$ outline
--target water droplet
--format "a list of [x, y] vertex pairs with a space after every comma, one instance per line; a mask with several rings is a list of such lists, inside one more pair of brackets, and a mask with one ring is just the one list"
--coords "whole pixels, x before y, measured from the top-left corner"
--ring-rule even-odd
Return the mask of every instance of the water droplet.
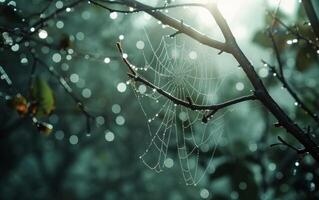
[[311, 182], [310, 185], [310, 191], [315, 191], [316, 187], [315, 183], [313, 182]]
[[48, 36], [48, 34], [46, 30], [39, 30], [39, 31], [38, 35], [40, 39], [46, 39]]

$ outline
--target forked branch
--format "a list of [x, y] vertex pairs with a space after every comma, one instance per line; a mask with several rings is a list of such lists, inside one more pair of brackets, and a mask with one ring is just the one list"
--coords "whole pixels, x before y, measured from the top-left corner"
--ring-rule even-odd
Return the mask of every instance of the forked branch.
[[[218, 25], [224, 37], [226, 42], [224, 43], [214, 40], [200, 33], [192, 27], [188, 26], [183, 23], [164, 14], [158, 11], [154, 10], [154, 8], [134, 0], [122, 0], [121, 2], [134, 9], [143, 10], [165, 24], [189, 36], [199, 42], [206, 45], [232, 54], [242, 68], [255, 90], [254, 95], [277, 119], [280, 124], [305, 147], [305, 151], [310, 153], [315, 160], [319, 163], [319, 148], [312, 138], [307, 135], [282, 109], [270, 95], [268, 91], [254, 69], [253, 65], [239, 47], [231, 30], [223, 16], [218, 9], [216, 4], [212, 3], [207, 5], [206, 7], [210, 12]], [[189, 102], [183, 100], [178, 103], [190, 106]], [[138, 80], [142, 81], [141, 77], [132, 75]], [[162, 96], [167, 94], [163, 92]], [[173, 97], [172, 100], [177, 101]], [[214, 112], [214, 108], [210, 111]], [[145, 79], [145, 84], [148, 83]]]
[[[192, 101], [190, 97], [186, 97], [186, 100], [180, 99], [174, 96], [166, 91], [155, 85], [143, 77], [134, 70], [133, 66], [130, 61], [125, 57], [127, 56], [123, 56], [123, 50], [121, 45], [118, 41], [117, 46], [117, 47], [121, 55], [124, 62], [127, 66], [129, 71], [128, 76], [135, 81], [142, 83], [154, 90], [160, 94], [173, 102], [178, 105], [180, 105], [193, 110], [214, 111], [215, 114], [218, 110], [219, 110], [232, 105], [246, 101], [252, 100], [256, 100], [257, 99], [255, 95], [253, 94], [237, 98], [217, 104], [209, 105], [202, 105], [196, 104]], [[207, 118], [208, 119], [212, 114], [208, 115], [203, 116], [206, 120], [203, 120], [203, 122], [207, 122]]]
[[[204, 4], [193, 3], [187, 4], [183, 4], [173, 5], [162, 7], [153, 7], [146, 5], [134, 0], [124, 0], [120, 1], [116, 1], [117, 4], [124, 5], [135, 9], [131, 11], [130, 10], [124, 11], [126, 10], [117, 10], [117, 12], [126, 13], [133, 13], [143, 11], [147, 13], [162, 22], [162, 23], [171, 27], [178, 31], [178, 34], [182, 33], [207, 46], [220, 50], [224, 52], [230, 53], [230, 49], [226, 43], [215, 40], [198, 31], [190, 26], [184, 23], [183, 20], [178, 20], [172, 17], [166, 15], [159, 11], [165, 8], [173, 8], [186, 6], [195, 7], [201, 7], [207, 10], [207, 6]], [[101, 4], [96, 1], [91, 0], [91, 2], [100, 7], [109, 11], [116, 11], [113, 9], [109, 6]], [[101, 1], [106, 3], [110, 3], [113, 1]]]

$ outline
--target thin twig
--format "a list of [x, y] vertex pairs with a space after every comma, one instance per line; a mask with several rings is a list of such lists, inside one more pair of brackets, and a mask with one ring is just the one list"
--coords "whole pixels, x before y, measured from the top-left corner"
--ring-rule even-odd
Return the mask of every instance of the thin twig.
[[[199, 32], [191, 27], [185, 25], [181, 27], [180, 21], [172, 18], [158, 11], [149, 11], [154, 8], [134, 0], [122, 0], [126, 5], [134, 9], [143, 10], [162, 22], [162, 23], [170, 26], [178, 31], [179, 30], [199, 42], [203, 44], [232, 54], [240, 65], [250, 81], [255, 90], [254, 94], [257, 98], [277, 119], [287, 131], [289, 133], [295, 137], [300, 143], [302, 143], [307, 150], [318, 163], [319, 161], [319, 147], [313, 139], [306, 136], [304, 132], [285, 112], [270, 95], [263, 83], [257, 74], [253, 66], [249, 60], [239, 47], [233, 34], [227, 22], [217, 7], [215, 3], [208, 4], [205, 8], [212, 14], [224, 37], [226, 42], [224, 43], [219, 42], [199, 33]], [[144, 80], [137, 76], [131, 76], [139, 80]], [[183, 104], [188, 105], [190, 104], [188, 102], [182, 101]], [[145, 84], [150, 82], [145, 80]]]
[[313, 4], [311, 0], [302, 0], [303, 5], [305, 9], [306, 13], [308, 17], [312, 28], [317, 39], [319, 39], [319, 20], [315, 10]]
[[276, 76], [275, 76], [282, 84], [284, 88], [286, 88], [289, 93], [294, 99], [295, 101], [298, 105], [301, 108], [307, 113], [308, 113], [315, 122], [319, 124], [319, 119], [318, 115], [311, 110], [301, 99], [288, 83], [284, 77], [279, 73], [278, 72], [276, 68], [265, 61], [263, 60], [261, 60], [264, 65], [269, 67], [268, 68], [272, 71], [271, 72], [276, 74]]
[[[223, 108], [242, 102], [251, 100], [255, 100], [257, 99], [255, 95], [255, 94], [244, 96], [227, 101], [226, 101], [222, 103], [210, 105], [202, 105], [196, 104], [188, 97], [187, 96], [186, 101], [178, 98], [167, 92], [144, 78], [136, 72], [135, 71], [132, 67], [133, 66], [129, 60], [126, 57], [122, 56], [122, 59], [129, 69], [128, 76], [134, 80], [140, 82], [153, 89], [157, 92], [173, 102], [178, 105], [181, 105], [187, 108], [194, 110], [209, 110], [214, 111], [214, 113]], [[117, 43], [117, 46], [119, 51], [123, 56], [123, 50], [120, 43]], [[206, 116], [203, 117], [207, 120], [213, 113], [211, 113], [205, 117]]]
[[291, 149], [297, 152], [297, 154], [303, 155], [309, 152], [305, 149], [298, 149], [287, 142], [282, 138], [279, 135], [278, 137], [279, 143], [271, 144], [270, 147], [274, 147], [279, 145], [283, 145], [286, 146]]
[[[136, 1], [130, 1], [124, 0], [121, 4], [129, 6], [139, 11], [144, 11], [151, 15], [155, 18], [159, 20], [164, 24], [169, 26], [188, 36], [205, 45], [221, 50], [225, 52], [230, 53], [230, 48], [224, 43], [213, 39], [201, 33], [190, 26], [186, 24], [182, 21], [168, 16], [157, 10], [157, 8], [154, 8], [138, 2]], [[190, 6], [194, 5], [192, 4], [183, 4], [179, 5], [177, 5], [174, 7]], [[207, 9], [204, 5], [205, 4], [197, 4], [197, 6]], [[105, 9], [109, 10], [110, 9], [104, 8]], [[129, 13], [130, 11], [129, 12], [125, 12], [125, 13]]]
[[296, 39], [300, 39], [304, 41], [309, 45], [316, 49], [317, 51], [319, 48], [319, 46], [312, 40], [304, 36], [297, 31], [291, 28], [287, 25], [280, 19], [276, 16], [272, 15], [273, 19], [277, 20], [275, 21], [277, 22], [283, 27], [290, 33], [296, 37], [298, 38]]

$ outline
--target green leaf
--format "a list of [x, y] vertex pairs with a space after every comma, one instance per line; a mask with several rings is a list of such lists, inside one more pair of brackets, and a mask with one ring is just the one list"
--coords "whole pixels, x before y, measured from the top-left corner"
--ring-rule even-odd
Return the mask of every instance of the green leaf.
[[33, 82], [31, 89], [31, 91], [32, 99], [35, 104], [35, 108], [34, 113], [35, 111], [35, 116], [39, 117], [46, 116], [50, 114], [51, 114], [55, 107], [55, 102], [54, 95], [52, 90], [46, 81], [37, 76]]

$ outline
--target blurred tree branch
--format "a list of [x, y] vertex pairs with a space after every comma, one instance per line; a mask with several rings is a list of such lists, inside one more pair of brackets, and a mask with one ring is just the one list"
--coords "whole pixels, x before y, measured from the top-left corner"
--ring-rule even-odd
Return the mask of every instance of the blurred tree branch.
[[315, 34], [317, 39], [319, 38], [319, 20], [313, 5], [312, 0], [302, 0], [303, 5], [305, 9], [306, 13], [308, 17], [312, 28]]

